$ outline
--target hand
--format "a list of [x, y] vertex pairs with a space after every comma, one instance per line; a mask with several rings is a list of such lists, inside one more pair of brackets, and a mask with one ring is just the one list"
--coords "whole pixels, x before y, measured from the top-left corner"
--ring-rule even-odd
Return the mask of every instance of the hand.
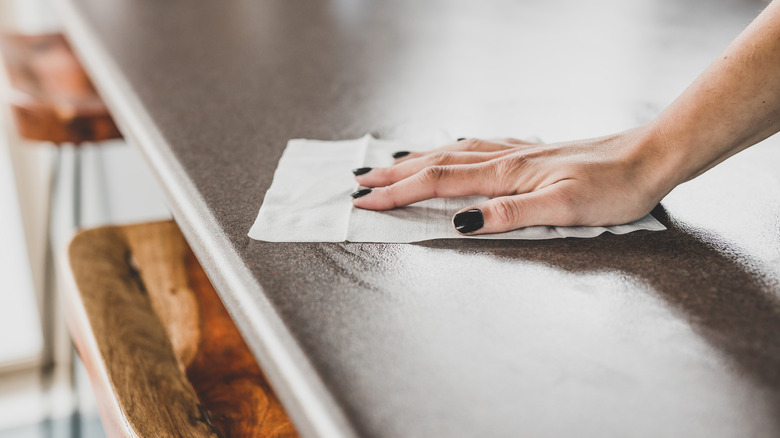
[[772, 2], [746, 30], [668, 107], [650, 123], [622, 133], [602, 138], [548, 145], [528, 143], [515, 140], [487, 141], [469, 139], [426, 153], [405, 154], [390, 168], [355, 169], [357, 181], [368, 188], [353, 193], [355, 207], [376, 210], [386, 210], [435, 197], [451, 197], [480, 194], [492, 199], [458, 212], [452, 219], [456, 229], [463, 234], [497, 233], [533, 225], [611, 225], [627, 223], [644, 216], [676, 185], [700, 174], [738, 152], [772, 135], [780, 130], [780, 11], [780, 0]]
[[576, 225], [612, 225], [628, 223], [644, 216], [681, 180], [668, 181], [656, 166], [662, 158], [650, 142], [647, 128], [636, 129], [612, 136], [569, 143], [550, 144], [532, 143], [512, 139], [490, 140], [467, 139], [429, 152], [408, 154], [397, 160], [392, 167], [356, 170], [356, 180], [362, 185], [374, 189], [355, 192], [353, 202], [356, 207], [373, 210], [386, 210], [407, 205], [430, 198], [483, 195], [492, 199], [459, 211], [454, 217], [453, 222], [457, 230], [464, 234], [498, 233], [533, 225], [571, 226]]
[[480, 194], [492, 199], [458, 212], [453, 219], [456, 229], [465, 234], [496, 233], [533, 225], [610, 225], [626, 223], [638, 219], [647, 213], [676, 185], [700, 174], [738, 152], [780, 131], [780, 11], [780, 0], [776, 0], [668, 107], [655, 119], [646, 125], [609, 137], [550, 145], [525, 143], [516, 140], [486, 141], [469, 139], [431, 152], [408, 154], [391, 167], [382, 169], [356, 169], [357, 182], [370, 188], [353, 193], [355, 207], [385, 211], [434, 197], [451, 197]]

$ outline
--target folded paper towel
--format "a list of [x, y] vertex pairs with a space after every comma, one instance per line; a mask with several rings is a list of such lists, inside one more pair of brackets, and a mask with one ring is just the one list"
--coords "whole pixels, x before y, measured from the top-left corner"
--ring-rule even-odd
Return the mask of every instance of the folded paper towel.
[[466, 239], [546, 239], [566, 237], [593, 238], [605, 232], [624, 234], [639, 230], [665, 230], [664, 226], [650, 215], [628, 224], [604, 227], [562, 227], [540, 226], [528, 227], [505, 233], [474, 236], [463, 236], [456, 232], [451, 222], [452, 215], [461, 209], [486, 199], [480, 196], [428, 200], [389, 211], [372, 211], [353, 208], [350, 195], [358, 187], [350, 170], [361, 167], [383, 167], [392, 164], [392, 153], [401, 150], [430, 149], [432, 144], [416, 148], [405, 143], [375, 139], [367, 135], [360, 139], [341, 141], [324, 141], [300, 139], [290, 140], [283, 154], [255, 222], [249, 232], [250, 238], [272, 242], [373, 242], [404, 243], [435, 239], [461, 238]]

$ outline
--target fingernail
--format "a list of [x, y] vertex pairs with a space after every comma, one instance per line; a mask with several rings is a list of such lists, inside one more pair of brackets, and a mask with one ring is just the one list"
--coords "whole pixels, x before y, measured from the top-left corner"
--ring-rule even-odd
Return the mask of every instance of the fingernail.
[[359, 176], [367, 173], [371, 171], [373, 169], [370, 167], [364, 167], [360, 168], [357, 168], [352, 170], [352, 172], [355, 176]]
[[398, 159], [406, 156], [410, 154], [410, 151], [400, 151], [392, 154], [392, 156], [394, 159]]
[[456, 214], [453, 219], [453, 223], [457, 231], [464, 234], [473, 232], [483, 227], [484, 223], [484, 219], [481, 210], [477, 209], [472, 209]]
[[372, 189], [362, 189], [351, 193], [351, 195], [350, 196], [355, 199], [362, 197], [366, 195], [367, 195], [373, 191]]
[[464, 137], [459, 138], [457, 140], [458, 142], [461, 141], [468, 139]]

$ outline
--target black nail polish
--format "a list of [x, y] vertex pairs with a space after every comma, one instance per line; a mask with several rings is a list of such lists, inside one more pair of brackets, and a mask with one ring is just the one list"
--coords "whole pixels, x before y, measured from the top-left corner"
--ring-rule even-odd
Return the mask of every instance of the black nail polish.
[[400, 151], [392, 154], [392, 156], [394, 159], [398, 159], [406, 156], [410, 154], [410, 151]]
[[468, 139], [464, 137], [460, 137], [462, 138], [458, 138], [457, 140], [458, 142]]
[[371, 171], [373, 169], [370, 167], [364, 167], [360, 168], [357, 168], [352, 170], [352, 172], [355, 176], [359, 176], [367, 173]]
[[483, 227], [484, 223], [484, 219], [481, 210], [477, 209], [473, 209], [456, 214], [453, 219], [453, 223], [457, 231], [464, 234], [473, 232]]
[[367, 195], [373, 191], [372, 189], [362, 189], [351, 193], [351, 197], [355, 199], [362, 197], [366, 195]]

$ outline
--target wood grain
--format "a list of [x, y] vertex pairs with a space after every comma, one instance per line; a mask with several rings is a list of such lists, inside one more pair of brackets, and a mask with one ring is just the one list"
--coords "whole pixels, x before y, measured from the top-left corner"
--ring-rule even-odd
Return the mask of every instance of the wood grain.
[[14, 121], [21, 137], [33, 140], [52, 142], [57, 144], [95, 142], [122, 137], [98, 93], [62, 35], [56, 33], [37, 35], [0, 35], [0, 51], [7, 69], [11, 87], [10, 104]]
[[85, 362], [97, 394], [104, 425], [110, 436], [189, 437], [295, 437], [296, 432], [202, 269], [173, 221], [131, 226], [101, 228], [85, 231], [75, 237], [68, 251], [74, 284], [69, 293], [67, 317], [78, 349]]

